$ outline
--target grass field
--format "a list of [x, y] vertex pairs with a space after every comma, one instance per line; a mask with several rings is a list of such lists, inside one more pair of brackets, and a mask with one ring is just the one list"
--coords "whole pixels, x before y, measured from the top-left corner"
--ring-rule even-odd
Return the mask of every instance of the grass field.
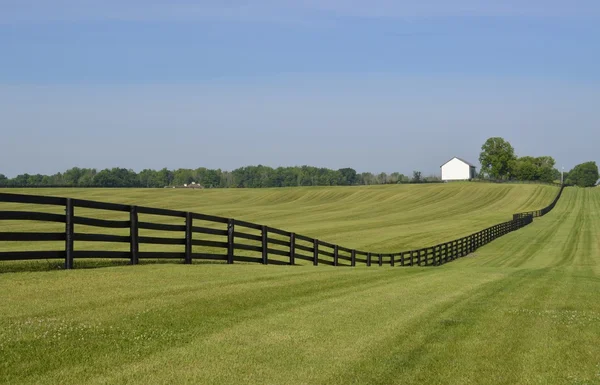
[[[284, 229], [347, 247], [376, 252], [396, 252], [429, 246], [473, 233], [491, 225], [509, 220], [513, 213], [541, 208], [550, 203], [558, 191], [557, 187], [534, 185], [508, 185], [457, 183], [450, 184], [344, 187], [329, 187], [274, 189], [235, 189], [194, 191], [178, 189], [32, 189], [7, 191], [71, 197], [190, 211], [235, 218]], [[57, 224], [22, 222], [0, 222], [0, 231], [64, 231], [64, 226]], [[64, 246], [61, 242], [28, 244], [16, 243], [0, 245], [6, 250], [61, 250]], [[75, 214], [99, 218], [128, 220], [128, 214], [96, 210], [77, 209]], [[97, 244], [76, 242], [75, 250], [128, 250], [128, 244]], [[75, 231], [127, 235], [129, 230], [105, 230], [77, 225]], [[183, 251], [183, 246], [163, 246], [141, 245], [141, 251]], [[178, 224], [177, 219], [142, 215], [141, 220]], [[140, 235], [183, 237], [183, 234], [163, 233], [142, 229]], [[23, 205], [3, 204], [4, 209], [23, 209]], [[45, 211], [58, 213], [65, 210], [58, 207], [47, 207]], [[39, 211], [41, 206], [30, 206], [26, 209]], [[196, 247], [195, 252], [207, 251]], [[224, 241], [215, 237], [209, 240]], [[209, 222], [200, 226], [212, 226]]]
[[55, 384], [169, 384], [174, 383], [215, 384], [600, 384], [600, 239], [600, 190], [568, 188], [554, 211], [524, 229], [505, 236], [465, 258], [438, 268], [342, 268], [305, 266], [217, 265], [161, 265], [4, 274], [0, 275], [0, 383]]

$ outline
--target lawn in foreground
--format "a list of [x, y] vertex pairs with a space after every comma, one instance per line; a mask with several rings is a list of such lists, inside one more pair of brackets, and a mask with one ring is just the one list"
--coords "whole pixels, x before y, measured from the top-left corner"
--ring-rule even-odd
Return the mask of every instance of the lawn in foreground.
[[433, 384], [587, 384], [600, 382], [600, 306], [596, 295], [600, 291], [599, 244], [596, 235], [600, 229], [600, 193], [593, 190], [567, 189], [556, 210], [524, 229], [501, 238], [471, 256], [438, 268], [353, 268], [241, 265], [228, 266], [172, 265], [138, 266], [75, 271], [2, 274], [0, 280], [0, 382], [40, 384], [117, 383], [148, 384], [186, 383], [225, 384], [239, 383], [260, 384]]

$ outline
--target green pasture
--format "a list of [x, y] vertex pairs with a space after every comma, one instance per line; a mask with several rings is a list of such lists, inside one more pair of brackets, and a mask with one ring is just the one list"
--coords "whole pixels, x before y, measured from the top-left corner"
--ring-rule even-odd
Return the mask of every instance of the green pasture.
[[[159, 264], [59, 271], [0, 273], [0, 383], [21, 384], [590, 384], [600, 383], [600, 190], [568, 188], [554, 211], [525, 228], [498, 239], [469, 256], [440, 267], [363, 267], [351, 268], [320, 266], [204, 265]], [[510, 218], [512, 212], [544, 207], [558, 191], [550, 186], [455, 185], [269, 190], [169, 191], [118, 190], [53, 190], [36, 192], [198, 211], [259, 222], [359, 248], [404, 248], [449, 239]]]
[[[458, 238], [512, 218], [512, 213], [542, 208], [550, 203], [558, 191], [558, 187], [535, 185], [506, 185], [471, 183], [447, 184], [339, 187], [281, 188], [277, 189], [208, 189], [204, 190], [158, 189], [12, 189], [7, 192], [62, 196], [196, 212], [239, 219], [282, 229], [350, 248], [366, 251], [386, 253], [403, 251], [428, 246]], [[0, 222], [0, 231], [37, 231], [64, 232], [64, 225], [50, 223]], [[60, 250], [65, 247], [61, 241], [29, 244], [15, 243], [1, 245], [7, 250]], [[100, 250], [129, 251], [129, 244], [75, 242], [75, 250]], [[128, 214], [101, 210], [75, 209], [75, 215], [104, 219], [128, 220]], [[24, 210], [64, 213], [64, 208], [59, 207], [12, 204], [0, 204], [5, 209]], [[76, 225], [75, 232], [127, 235], [129, 230], [105, 229]], [[184, 224], [183, 219], [140, 214], [140, 221], [176, 224]], [[141, 245], [141, 251], [183, 251], [183, 246]], [[183, 238], [183, 233], [162, 232], [141, 229], [139, 235]], [[226, 229], [226, 225], [195, 220], [195, 226]], [[225, 237], [194, 235], [198, 239], [225, 241]], [[209, 252], [221, 253], [225, 251], [194, 247], [194, 252]], [[237, 230], [257, 235], [259, 231], [240, 228]], [[249, 253], [236, 252], [242, 256]]]

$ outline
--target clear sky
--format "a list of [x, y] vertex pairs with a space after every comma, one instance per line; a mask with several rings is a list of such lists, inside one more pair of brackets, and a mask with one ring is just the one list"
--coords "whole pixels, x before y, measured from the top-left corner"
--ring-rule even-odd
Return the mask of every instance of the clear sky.
[[439, 165], [455, 155], [476, 163], [481, 145], [489, 136], [502, 136], [512, 143], [518, 155], [551, 155], [567, 169], [582, 161], [597, 160], [600, 137], [600, 3], [596, 0], [510, 0], [506, 1], [444, 0], [315, 0], [293, 1], [255, 0], [0, 0], [0, 172], [12, 177], [20, 173], [54, 173], [71, 167], [184, 168], [203, 167], [229, 169], [254, 164], [281, 166], [306, 164], [331, 168], [352, 167], [359, 171], [439, 173]]

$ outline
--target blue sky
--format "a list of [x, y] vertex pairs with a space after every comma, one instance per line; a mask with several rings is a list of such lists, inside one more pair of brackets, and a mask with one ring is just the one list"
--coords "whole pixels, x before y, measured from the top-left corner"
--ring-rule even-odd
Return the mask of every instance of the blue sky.
[[600, 3], [593, 1], [477, 1], [471, 0], [373, 1], [310, 0], [291, 2], [260, 0], [256, 1], [62, 0], [0, 0], [0, 128], [1, 132], [0, 173], [13, 176], [19, 173], [53, 173], [70, 167], [193, 168], [201, 166], [228, 169], [250, 164], [352, 167], [360, 171], [438, 172], [439, 164], [455, 155], [476, 162], [481, 144], [490, 136], [503, 136], [511, 142], [519, 155], [551, 155], [565, 168], [595, 158], [600, 137], [600, 49]]

